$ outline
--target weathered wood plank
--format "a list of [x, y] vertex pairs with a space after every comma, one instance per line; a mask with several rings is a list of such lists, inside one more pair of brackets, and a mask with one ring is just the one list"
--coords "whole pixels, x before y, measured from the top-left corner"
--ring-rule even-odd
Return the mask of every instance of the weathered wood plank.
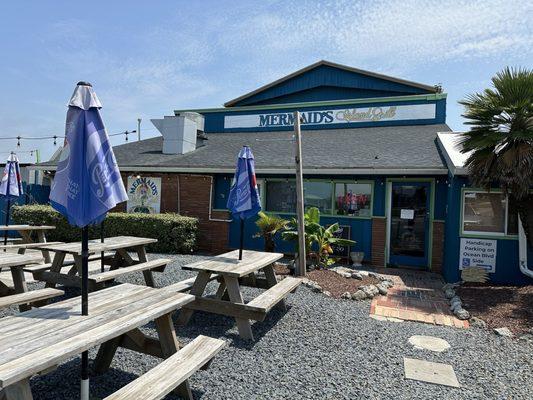
[[12, 230], [15, 231], [30, 231], [49, 230], [56, 229], [56, 227], [54, 226], [44, 226], [46, 225], [39, 226], [20, 224], [18, 225], [0, 225], [0, 231]]
[[172, 391], [185, 381], [195, 372], [212, 359], [216, 354], [220, 352], [225, 345], [224, 341], [204, 336], [199, 336], [171, 357], [162, 362], [154, 368], [113, 394], [103, 400], [159, 400]]
[[[52, 320], [59, 319], [65, 315], [79, 315], [81, 308], [81, 301], [80, 297], [75, 297], [55, 303], [17, 315], [4, 317], [0, 321], [0, 348], [4, 340], [8, 337], [10, 332], [22, 333], [25, 327], [31, 328], [37, 326], [41, 323]], [[89, 313], [92, 314], [97, 313], [111, 302], [116, 301], [117, 297], [117, 289], [112, 287], [90, 294]], [[133, 293], [145, 291], [150, 289], [145, 287], [131, 284], [122, 284], [120, 287], [120, 297], [124, 297]], [[32, 324], [27, 323], [30, 318], [32, 320]]]
[[236, 304], [229, 301], [201, 297], [197, 297], [195, 301], [185, 306], [180, 312], [181, 313], [185, 309], [202, 311], [238, 318], [248, 319], [256, 321], [262, 321], [265, 319], [266, 315], [265, 311], [261, 308], [257, 308], [249, 307], [245, 304]]
[[[105, 238], [103, 243], [99, 240], [89, 240], [89, 253], [92, 254], [120, 249], [133, 248], [137, 246], [141, 246], [157, 242], [157, 239], [149, 238], [144, 238], [129, 236], [119, 236], [113, 237]], [[74, 242], [72, 243], [67, 243], [55, 245], [44, 245], [36, 248], [56, 252], [62, 252], [75, 255], [81, 255], [81, 242]]]
[[17, 357], [7, 362], [0, 364], [0, 386], [4, 387], [28, 377], [42, 370], [89, 349], [112, 338], [123, 334], [136, 327], [141, 326], [155, 319], [176, 309], [193, 300], [192, 296], [180, 293], [175, 294], [156, 291], [166, 296], [153, 295], [158, 298], [157, 302], [150, 302], [143, 307], [133, 312], [124, 313], [125, 310], [116, 310], [106, 313], [106, 319], [98, 326], [63, 340], [58, 340], [54, 344], [42, 347], [21, 357]]
[[5, 308], [13, 305], [26, 304], [51, 298], [60, 296], [64, 294], [64, 291], [56, 289], [48, 288], [43, 289], [35, 290], [23, 293], [16, 294], [8, 296], [0, 297], [0, 308]]
[[261, 309], [268, 313], [272, 308], [292, 291], [296, 288], [301, 284], [301, 279], [292, 277], [287, 277], [268, 290], [262, 293], [257, 297], [247, 304], [246, 306]]
[[25, 379], [15, 383], [9, 386], [4, 389], [4, 400], [32, 400], [33, 398], [29, 381], [29, 379]]
[[105, 319], [109, 312], [119, 310], [123, 312], [132, 311], [136, 308], [142, 307], [141, 302], [148, 298], [153, 298], [153, 293], [149, 291], [138, 291], [125, 296], [113, 296], [114, 302], [110, 302], [103, 306], [96, 312], [92, 313], [88, 316], [82, 316], [79, 309], [75, 313], [71, 313], [66, 320], [64, 314], [56, 314], [56, 318], [49, 318], [39, 324], [25, 324], [13, 334], [5, 335], [0, 339], [0, 349], [6, 349], [0, 355], [0, 362], [8, 360], [10, 355], [19, 356], [34, 349], [54, 343], [56, 341], [78, 333], [88, 329], [100, 323], [101, 319]]
[[167, 259], [157, 259], [129, 266], [108, 271], [102, 273], [98, 273], [89, 275], [90, 279], [97, 283], [103, 282], [115, 279], [119, 276], [135, 272], [149, 270], [160, 267], [166, 265], [173, 260]]
[[[200, 271], [197, 276], [190, 291], [190, 294], [197, 297], [201, 297], [206, 287], [210, 280], [211, 274], [203, 271]], [[186, 326], [191, 317], [194, 311], [186, 309], [182, 309], [179, 314], [177, 322], [179, 326]]]
[[[226, 289], [229, 296], [230, 302], [234, 304], [244, 304], [244, 303], [237, 278], [232, 276], [224, 275], [224, 280], [226, 284]], [[251, 329], [251, 325], [249, 319], [240, 317], [235, 317], [239, 334], [243, 339], [254, 340], [253, 334]]]
[[238, 260], [238, 251], [234, 251], [215, 256], [208, 259], [196, 262], [182, 267], [184, 269], [190, 270], [205, 271], [237, 277], [243, 277], [261, 269], [270, 264], [282, 258], [284, 254], [278, 253], [272, 253], [244, 250], [242, 260]]
[[34, 264], [39, 263], [43, 261], [43, 257], [38, 255], [4, 253], [0, 255], [0, 268], [4, 268], [16, 266], [23, 266], [29, 264]]
[[0, 245], [0, 250], [6, 250], [23, 248], [27, 249], [31, 249], [42, 246], [46, 243], [46, 245], [60, 244], [64, 242], [38, 242], [36, 243], [24, 243], [14, 244]]

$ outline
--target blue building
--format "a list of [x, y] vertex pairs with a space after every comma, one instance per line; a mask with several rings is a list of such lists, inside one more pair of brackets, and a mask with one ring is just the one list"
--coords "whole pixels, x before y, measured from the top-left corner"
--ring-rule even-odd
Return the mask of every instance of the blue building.
[[[522, 273], [519, 261], [519, 236], [516, 212], [504, 196], [496, 191], [488, 193], [470, 186], [462, 168], [451, 130], [446, 124], [446, 95], [440, 87], [417, 83], [324, 61], [320, 61], [226, 103], [220, 108], [175, 110], [174, 115], [152, 121], [163, 136], [114, 147], [123, 178], [144, 176], [160, 184], [160, 212], [178, 212], [199, 218], [201, 231], [200, 247], [213, 252], [238, 247], [238, 226], [225, 209], [237, 155], [242, 145], [249, 145], [254, 153], [263, 209], [286, 218], [294, 217], [296, 206], [294, 164], [293, 113], [296, 109], [302, 113], [302, 137], [305, 205], [319, 207], [324, 225], [339, 222], [345, 236], [357, 241], [351, 250], [364, 252], [364, 261], [375, 266], [405, 267], [442, 273], [447, 281], [459, 281], [461, 269], [480, 265], [488, 271], [494, 283], [530, 283], [523, 259], [531, 250], [522, 251]], [[246, 226], [245, 248], [263, 249], [263, 240], [257, 237], [254, 220], [248, 220]], [[278, 238], [276, 250], [290, 253], [294, 251], [291, 245]], [[53, 163], [47, 163], [42, 169], [53, 169]]]

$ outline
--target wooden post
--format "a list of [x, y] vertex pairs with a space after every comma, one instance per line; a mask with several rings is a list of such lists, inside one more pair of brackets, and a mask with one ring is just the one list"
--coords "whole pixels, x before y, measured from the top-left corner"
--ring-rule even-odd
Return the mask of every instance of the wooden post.
[[299, 249], [298, 262], [296, 266], [296, 276], [306, 276], [306, 253], [305, 244], [304, 207], [303, 175], [302, 166], [301, 134], [300, 123], [300, 113], [296, 110], [294, 113], [294, 125], [296, 149], [295, 156], [296, 178], [296, 186], [298, 231], [298, 245]]

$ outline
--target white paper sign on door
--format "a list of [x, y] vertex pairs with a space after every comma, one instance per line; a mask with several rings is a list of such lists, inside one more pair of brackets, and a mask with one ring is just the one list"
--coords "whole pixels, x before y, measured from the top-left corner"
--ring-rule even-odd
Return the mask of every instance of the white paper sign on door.
[[460, 254], [459, 269], [462, 270], [474, 267], [479, 267], [484, 269], [490, 273], [494, 273], [495, 269], [497, 250], [497, 240], [492, 240], [469, 238], [461, 238], [460, 247]]
[[400, 216], [401, 219], [406, 219], [410, 220], [414, 219], [414, 210], [412, 209], [401, 209]]

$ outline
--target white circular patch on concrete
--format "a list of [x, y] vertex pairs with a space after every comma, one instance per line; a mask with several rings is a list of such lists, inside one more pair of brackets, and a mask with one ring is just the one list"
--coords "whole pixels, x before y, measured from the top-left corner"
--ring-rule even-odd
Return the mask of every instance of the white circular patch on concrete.
[[409, 343], [413, 345], [415, 348], [420, 349], [428, 350], [438, 352], [442, 352], [450, 348], [449, 343], [445, 340], [440, 338], [429, 336], [418, 335], [414, 335], [409, 338]]

